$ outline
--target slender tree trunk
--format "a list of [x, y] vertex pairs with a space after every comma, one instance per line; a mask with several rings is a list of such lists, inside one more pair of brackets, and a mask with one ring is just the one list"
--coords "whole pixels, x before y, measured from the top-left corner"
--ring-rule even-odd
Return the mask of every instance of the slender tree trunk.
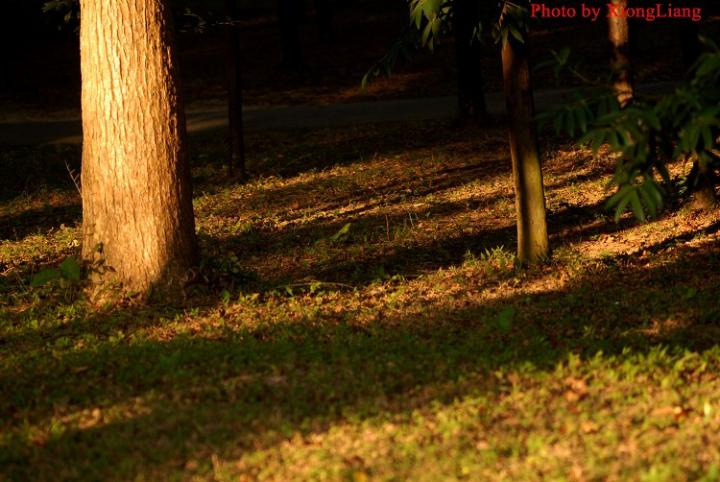
[[302, 54], [300, 44], [299, 27], [300, 17], [304, 11], [304, 3], [297, 0], [278, 0], [278, 18], [283, 54], [283, 63], [286, 67], [295, 68], [302, 66]]
[[502, 59], [504, 86], [509, 126], [510, 144], [515, 191], [518, 243], [518, 260], [524, 264], [530, 264], [547, 259], [550, 255], [549, 243], [546, 220], [546, 210], [543, 181], [534, 115], [534, 105], [529, 65], [528, 46], [529, 36], [525, 35], [524, 43], [517, 42], [511, 35], [502, 47]]
[[[614, 16], [608, 17], [608, 33], [610, 42], [612, 47], [611, 66], [613, 73], [613, 88], [615, 92], [617, 100], [622, 107], [626, 106], [634, 98], [634, 85], [632, 67], [630, 56], [630, 41], [628, 20], [626, 17]], [[612, 0], [612, 4], [618, 8], [623, 8], [627, 6], [627, 0]]]
[[228, 104], [229, 124], [229, 130], [228, 135], [230, 151], [229, 171], [232, 176], [236, 167], [239, 177], [244, 180], [247, 176], [245, 161], [245, 150], [243, 126], [242, 95], [242, 79], [240, 43], [240, 29], [235, 23], [237, 12], [237, 0], [225, 0], [226, 17], [233, 21], [226, 29], [228, 82], [228, 92], [229, 100]]
[[475, 29], [480, 24], [481, 12], [480, 0], [455, 0], [453, 18], [456, 52], [459, 113], [461, 117], [475, 117], [487, 115], [487, 108], [484, 93], [484, 81], [482, 73], [482, 64], [483, 50], [479, 41], [474, 38]]
[[185, 141], [186, 133], [184, 115], [177, 84], [170, 11], [167, 0], [81, 0], [81, 51], [83, 132], [82, 193], [83, 208], [82, 253], [84, 259], [95, 263], [100, 261], [114, 270], [94, 274], [95, 285], [108, 281], [120, 282], [125, 290], [147, 295], [153, 292], [178, 293], [196, 256], [196, 246], [190, 180]]

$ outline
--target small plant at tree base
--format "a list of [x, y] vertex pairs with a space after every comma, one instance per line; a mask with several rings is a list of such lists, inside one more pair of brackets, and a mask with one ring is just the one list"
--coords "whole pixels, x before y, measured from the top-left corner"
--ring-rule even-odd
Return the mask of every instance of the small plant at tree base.
[[476, 255], [469, 250], [464, 254], [464, 264], [471, 267], [483, 269], [487, 275], [491, 275], [510, 271], [518, 267], [518, 261], [514, 253], [508, 250], [503, 246], [498, 246], [491, 249], [487, 248], [478, 255]]
[[73, 256], [67, 258], [56, 268], [44, 268], [34, 275], [31, 281], [30, 286], [34, 288], [39, 288], [51, 284], [56, 284], [61, 288], [67, 301], [72, 303], [79, 289], [81, 283], [83, 270], [81, 263]]
[[32, 278], [31, 283], [31, 287], [40, 287], [57, 280], [61, 286], [71, 284], [76, 284], [80, 282], [82, 273], [82, 268], [80, 263], [75, 257], [68, 257], [56, 268], [47, 268], [43, 269]]

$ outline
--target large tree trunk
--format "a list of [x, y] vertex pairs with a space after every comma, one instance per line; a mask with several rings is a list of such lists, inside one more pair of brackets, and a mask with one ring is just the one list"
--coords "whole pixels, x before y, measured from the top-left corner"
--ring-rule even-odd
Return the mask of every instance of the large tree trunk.
[[229, 144], [230, 150], [229, 172], [232, 175], [237, 167], [239, 177], [244, 180], [247, 176], [245, 162], [245, 149], [243, 128], [242, 95], [242, 81], [240, 42], [240, 30], [236, 23], [237, 5], [237, 0], [225, 0], [226, 16], [233, 22], [226, 27], [228, 83]]
[[515, 191], [518, 243], [518, 260], [524, 264], [530, 264], [547, 259], [550, 255], [549, 243], [546, 220], [546, 210], [543, 181], [534, 115], [534, 104], [529, 66], [528, 45], [529, 37], [525, 34], [524, 44], [519, 42], [510, 35], [502, 48], [502, 59], [504, 86], [509, 126], [510, 144]]
[[185, 141], [186, 133], [184, 115], [176, 81], [176, 66], [172, 41], [171, 17], [167, 0], [81, 0], [81, 46], [83, 145], [82, 174], [83, 226], [82, 256], [93, 263], [101, 260], [115, 272], [94, 275], [95, 284], [109, 281], [120, 282], [125, 290], [145, 295], [157, 292], [177, 293], [196, 257], [196, 246], [190, 180]]
[[480, 0], [454, 0], [453, 25], [455, 37], [457, 72], [459, 113], [460, 117], [470, 117], [483, 116], [487, 114], [487, 110], [484, 92], [484, 81], [482, 73], [482, 64], [483, 50], [479, 40], [474, 38], [475, 29], [479, 25], [481, 17], [481, 9]]
[[[632, 67], [630, 56], [630, 40], [628, 18], [618, 16], [616, 17], [608, 17], [608, 34], [612, 49], [611, 64], [611, 68], [613, 72], [613, 87], [617, 100], [622, 107], [626, 106], [634, 98], [634, 87]], [[612, 4], [618, 8], [623, 8], [627, 6], [627, 0], [612, 0]]]

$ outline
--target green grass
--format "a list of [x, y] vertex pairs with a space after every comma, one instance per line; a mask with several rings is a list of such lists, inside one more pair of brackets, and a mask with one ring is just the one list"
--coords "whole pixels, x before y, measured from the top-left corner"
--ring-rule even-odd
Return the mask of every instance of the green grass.
[[[509, 480], [643, 480], [647, 481], [720, 480], [720, 255], [717, 214], [668, 214], [645, 225], [610, 223], [599, 208], [612, 161], [566, 145], [544, 145], [554, 260], [546, 265], [523, 271], [513, 265], [514, 225], [505, 137], [501, 130], [418, 124], [407, 130], [400, 126], [251, 136], [248, 143], [255, 180], [243, 186], [222, 179], [218, 136], [193, 139], [198, 230], [204, 254], [203, 276], [181, 306], [136, 306], [132, 302], [100, 309], [88, 305], [77, 286], [27, 287], [33, 273], [77, 252], [77, 197], [71, 185], [49, 183], [58, 195], [8, 187], [0, 222], [14, 227], [0, 244], [0, 480]], [[42, 157], [42, 150], [12, 155]]]

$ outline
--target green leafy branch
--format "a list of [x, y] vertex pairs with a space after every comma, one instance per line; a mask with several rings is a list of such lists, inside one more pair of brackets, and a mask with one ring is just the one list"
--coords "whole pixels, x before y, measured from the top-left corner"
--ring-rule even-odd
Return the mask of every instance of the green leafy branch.
[[361, 82], [361, 89], [366, 90], [369, 84], [374, 80], [383, 75], [390, 77], [395, 66], [400, 62], [407, 62], [411, 60], [412, 56], [412, 51], [419, 41], [418, 31], [411, 27], [407, 27], [389, 49], [364, 75]]
[[80, 9], [79, 0], [48, 0], [43, 3], [42, 8], [43, 13], [48, 13], [55, 12], [63, 14], [63, 21], [68, 24], [80, 19]]
[[[670, 195], [690, 195], [699, 184], [698, 179], [703, 173], [716, 168], [720, 159], [718, 140], [720, 136], [720, 50], [713, 42], [705, 42], [712, 49], [703, 54], [691, 71], [691, 79], [670, 94], [654, 97], [637, 95], [631, 106], [621, 109], [610, 86], [593, 84], [590, 89], [575, 92], [571, 100], [538, 116], [540, 123], [552, 123], [556, 132], [566, 134], [590, 146], [596, 155], [605, 144], [613, 152], [619, 154], [615, 174], [609, 186], [617, 189], [605, 206], [614, 210], [616, 221], [629, 209], [642, 222], [660, 213]], [[666, 165], [675, 160], [690, 160], [695, 164], [689, 175], [679, 180], [672, 180]], [[569, 51], [555, 52], [550, 60], [540, 65], [545, 68], [552, 68], [556, 76], [568, 65]]]
[[81, 265], [77, 259], [73, 257], [68, 257], [56, 268], [46, 268], [40, 271], [32, 278], [31, 285], [33, 287], [37, 287], [45, 285], [55, 280], [64, 280], [68, 282], [79, 282], [81, 278]]
[[519, 43], [525, 43], [525, 39], [528, 31], [529, 11], [526, 7], [509, 0], [504, 0], [501, 4], [500, 12], [498, 20], [493, 24], [493, 37], [496, 43], [503, 45], [512, 37]]

